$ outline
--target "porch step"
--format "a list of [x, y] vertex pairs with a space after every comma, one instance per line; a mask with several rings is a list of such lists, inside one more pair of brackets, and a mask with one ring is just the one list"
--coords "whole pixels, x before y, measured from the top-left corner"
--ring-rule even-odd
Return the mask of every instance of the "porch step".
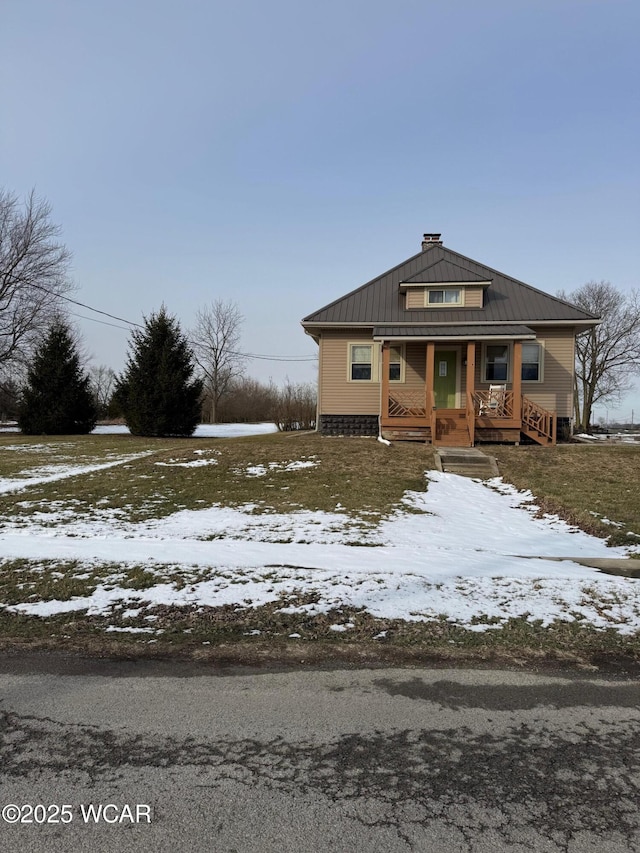
[[465, 433], [449, 433], [439, 434], [436, 440], [435, 444], [439, 446], [456, 447], [464, 448], [470, 446], [470, 441], [468, 433], [465, 430]]
[[536, 430], [528, 428], [525, 424], [521, 428], [521, 433], [533, 441], [544, 446], [549, 446], [553, 444], [553, 441], [551, 437], [540, 433]]
[[410, 441], [431, 442], [431, 432], [430, 428], [406, 428], [382, 429], [382, 437], [391, 441]]
[[[469, 453], [462, 453], [460, 448], [439, 447], [438, 452], [441, 458], [445, 459], [448, 465], [482, 466], [486, 464], [488, 457], [480, 451]], [[467, 450], [476, 450], [469, 447]]]
[[463, 447], [470, 447], [470, 439], [467, 424], [467, 415], [466, 410], [460, 409], [442, 409], [437, 411], [436, 416], [436, 429], [435, 444], [440, 445]]
[[472, 478], [486, 480], [498, 475], [497, 465], [494, 458], [487, 455], [476, 448], [457, 448], [439, 447], [436, 452], [436, 465], [442, 471]]

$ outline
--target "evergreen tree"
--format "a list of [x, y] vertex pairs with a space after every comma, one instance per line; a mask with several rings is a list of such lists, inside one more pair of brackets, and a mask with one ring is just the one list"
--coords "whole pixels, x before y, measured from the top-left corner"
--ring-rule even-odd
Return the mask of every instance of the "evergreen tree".
[[85, 434], [91, 432], [96, 423], [97, 413], [90, 388], [89, 377], [81, 371], [79, 355], [68, 325], [62, 320], [57, 319], [50, 327], [45, 339], [36, 350], [27, 377], [27, 385], [22, 391], [18, 415], [18, 423], [23, 433], [33, 435]]
[[202, 380], [193, 379], [194, 364], [193, 354], [175, 318], [168, 315], [164, 305], [158, 313], [146, 318], [144, 328], [133, 332], [125, 372], [117, 381], [115, 396], [115, 401], [122, 412], [132, 434], [142, 436], [191, 436], [200, 418], [200, 399], [202, 391]]

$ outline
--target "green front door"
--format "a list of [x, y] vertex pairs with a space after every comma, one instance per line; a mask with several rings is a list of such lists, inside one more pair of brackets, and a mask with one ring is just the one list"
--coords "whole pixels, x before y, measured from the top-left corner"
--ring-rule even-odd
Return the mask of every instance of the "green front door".
[[435, 404], [436, 408], [446, 408], [451, 409], [456, 407], [456, 373], [457, 355], [455, 351], [440, 351], [436, 350], [434, 361], [434, 383], [433, 381]]

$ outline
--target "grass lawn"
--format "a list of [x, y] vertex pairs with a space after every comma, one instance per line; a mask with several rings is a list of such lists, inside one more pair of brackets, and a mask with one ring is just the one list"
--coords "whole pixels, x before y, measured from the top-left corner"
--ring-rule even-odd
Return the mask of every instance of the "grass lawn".
[[610, 545], [629, 545], [640, 544], [640, 446], [619, 445], [595, 446], [580, 444], [569, 444], [548, 448], [533, 446], [497, 446], [487, 451], [496, 457], [500, 473], [506, 482], [510, 482], [520, 489], [531, 489], [543, 511], [558, 514], [569, 522], [594, 535], [608, 539]]
[[[46, 514], [51, 506], [56, 510], [54, 524], [64, 523], [57, 511], [61, 506], [73, 508], [73, 519], [113, 510], [134, 521], [151, 518], [161, 518], [180, 509], [195, 509], [219, 503], [228, 506], [255, 505], [255, 511], [289, 512], [300, 509], [330, 511], [340, 504], [349, 514], [370, 523], [387, 514], [407, 490], [424, 488], [424, 469], [433, 467], [433, 451], [424, 445], [407, 443], [390, 449], [373, 440], [347, 440], [321, 438], [313, 433], [274, 434], [232, 439], [143, 439], [126, 436], [93, 436], [37, 438], [0, 438], [0, 478], [24, 476], [24, 471], [33, 471], [37, 477], [44, 465], [102, 465], [124, 455], [141, 456], [107, 471], [98, 470], [78, 477], [30, 486], [25, 500], [17, 500], [15, 493], [0, 494], [0, 519], [9, 517], [26, 525], [35, 514]], [[297, 469], [286, 470], [291, 461], [309, 463], [302, 478]], [[3, 448], [21, 448], [3, 453]]]
[[[511, 618], [485, 631], [480, 624], [464, 627], [442, 617], [421, 621], [374, 617], [363, 608], [343, 606], [319, 610], [314, 592], [289, 592], [278, 600], [249, 607], [221, 601], [220, 605], [173, 605], [144, 600], [145, 592], [162, 583], [187, 592], [214, 579], [222, 589], [249, 582], [223, 566], [213, 569], [184, 564], [163, 566], [131, 560], [52, 558], [43, 556], [0, 561], [0, 603], [11, 606], [77, 599], [116, 589], [140, 591], [139, 607], [115, 601], [105, 614], [89, 607], [38, 615], [0, 608], [0, 647], [57, 649], [101, 655], [132, 656], [180, 655], [223, 663], [308, 663], [326, 661], [411, 663], [434, 662], [572, 663], [583, 666], [640, 666], [640, 635], [593, 627], [581, 617], [544, 626], [526, 618]], [[107, 553], [110, 529], [126, 538], [131, 525], [147, 523], [154, 532], [174, 523], [176, 513], [213, 508], [237, 509], [265, 524], [261, 541], [288, 544], [296, 538], [282, 520], [315, 513], [338, 514], [348, 528], [347, 546], [374, 546], [379, 523], [396, 514], [417, 511], [402, 501], [407, 492], [425, 492], [424, 471], [434, 467], [432, 448], [407, 442], [388, 448], [372, 439], [331, 439], [312, 434], [278, 434], [232, 439], [139, 439], [127, 435], [29, 438], [14, 434], [0, 437], [0, 533], [42, 538], [68, 536], [71, 542], [102, 535]], [[555, 512], [588, 531], [627, 545], [640, 530], [640, 448], [577, 446], [552, 448], [492, 447], [505, 480], [533, 491], [544, 510]], [[266, 584], [287, 570], [294, 575], [299, 566], [263, 566], [259, 580]], [[233, 544], [235, 532], [223, 529], [204, 538]], [[377, 549], [354, 548], [360, 555]]]

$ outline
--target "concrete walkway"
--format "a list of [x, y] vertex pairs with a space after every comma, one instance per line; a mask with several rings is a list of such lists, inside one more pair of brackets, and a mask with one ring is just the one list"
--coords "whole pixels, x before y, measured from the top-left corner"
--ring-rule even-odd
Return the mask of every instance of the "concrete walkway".
[[[484, 480], [499, 476], [499, 471], [495, 459], [476, 448], [444, 447], [437, 447], [435, 454], [435, 467], [441, 471], [471, 478]], [[552, 557], [538, 555], [521, 555], [526, 559], [546, 559], [559, 562], [566, 560], [588, 567], [597, 569], [607, 574], [640, 579], [640, 558], [618, 558]]]
[[636, 558], [576, 558], [546, 557], [544, 558], [554, 561], [561, 561], [569, 559], [573, 562], [585, 566], [598, 569], [607, 574], [640, 579], [640, 559]]

